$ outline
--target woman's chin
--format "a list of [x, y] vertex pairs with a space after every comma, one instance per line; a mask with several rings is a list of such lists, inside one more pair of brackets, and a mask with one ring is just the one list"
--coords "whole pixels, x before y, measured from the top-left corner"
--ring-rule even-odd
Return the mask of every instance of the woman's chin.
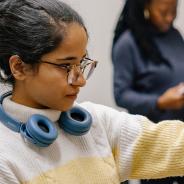
[[63, 106], [57, 110], [63, 111], [62, 112], [70, 110], [73, 106], [74, 105], [74, 101], [73, 103], [65, 105], [66, 106]]

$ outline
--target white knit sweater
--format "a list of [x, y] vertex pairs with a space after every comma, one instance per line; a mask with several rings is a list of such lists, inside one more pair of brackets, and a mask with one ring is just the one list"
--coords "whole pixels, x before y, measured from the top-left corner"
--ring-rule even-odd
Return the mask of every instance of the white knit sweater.
[[21, 183], [26, 184], [118, 184], [122, 181], [128, 179], [163, 178], [161, 177], [184, 175], [184, 124], [178, 121], [162, 122], [158, 124], [154, 124], [144, 117], [136, 115], [130, 115], [124, 112], [120, 112], [104, 106], [87, 102], [80, 105], [91, 113], [93, 120], [92, 126], [89, 132], [83, 136], [73, 136], [66, 133], [57, 126], [57, 121], [61, 113], [54, 110], [43, 110], [31, 108], [12, 102], [8, 96], [3, 102], [3, 109], [13, 117], [24, 123], [33, 114], [38, 113], [46, 116], [54, 122], [55, 122], [58, 130], [58, 137], [53, 144], [46, 148], [40, 148], [25, 142], [19, 134], [12, 131], [0, 123], [0, 184], [17, 184]]

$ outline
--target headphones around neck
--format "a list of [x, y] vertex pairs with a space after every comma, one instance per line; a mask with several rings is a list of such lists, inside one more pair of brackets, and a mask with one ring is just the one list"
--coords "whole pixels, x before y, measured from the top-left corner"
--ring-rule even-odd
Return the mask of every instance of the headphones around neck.
[[[56, 139], [58, 134], [57, 129], [54, 124], [51, 120], [44, 116], [39, 114], [35, 114], [30, 117], [26, 123], [19, 122], [19, 121], [13, 118], [5, 112], [2, 106], [3, 99], [12, 94], [12, 92], [8, 92], [0, 96], [0, 120], [5, 126], [14, 131], [20, 133], [23, 138], [36, 145], [39, 147], [46, 147], [53, 143], [55, 139]], [[91, 126], [92, 122], [92, 118], [89, 112], [82, 108], [78, 106], [76, 106], [65, 112], [62, 112], [58, 121], [60, 127], [66, 132], [72, 135], [79, 136], [86, 134], [89, 130]]]

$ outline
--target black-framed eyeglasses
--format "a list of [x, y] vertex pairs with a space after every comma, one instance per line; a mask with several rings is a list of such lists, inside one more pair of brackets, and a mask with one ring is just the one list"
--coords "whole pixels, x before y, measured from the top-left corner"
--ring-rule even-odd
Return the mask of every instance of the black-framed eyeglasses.
[[71, 84], [75, 82], [78, 78], [80, 74], [82, 74], [85, 80], [89, 79], [89, 78], [92, 74], [97, 65], [98, 61], [93, 60], [87, 57], [86, 57], [81, 60], [80, 64], [59, 64], [52, 62], [41, 60], [42, 63], [45, 63], [53, 65], [62, 69], [66, 70], [67, 74], [67, 78], [68, 84]]

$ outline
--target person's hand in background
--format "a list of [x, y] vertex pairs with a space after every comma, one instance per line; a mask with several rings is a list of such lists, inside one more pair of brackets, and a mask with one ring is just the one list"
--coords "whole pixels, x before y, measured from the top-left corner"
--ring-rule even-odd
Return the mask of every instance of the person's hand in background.
[[170, 88], [162, 95], [158, 98], [157, 104], [159, 109], [164, 110], [169, 110], [180, 109], [184, 107], [184, 83], [180, 83], [180, 84], [174, 87]]

